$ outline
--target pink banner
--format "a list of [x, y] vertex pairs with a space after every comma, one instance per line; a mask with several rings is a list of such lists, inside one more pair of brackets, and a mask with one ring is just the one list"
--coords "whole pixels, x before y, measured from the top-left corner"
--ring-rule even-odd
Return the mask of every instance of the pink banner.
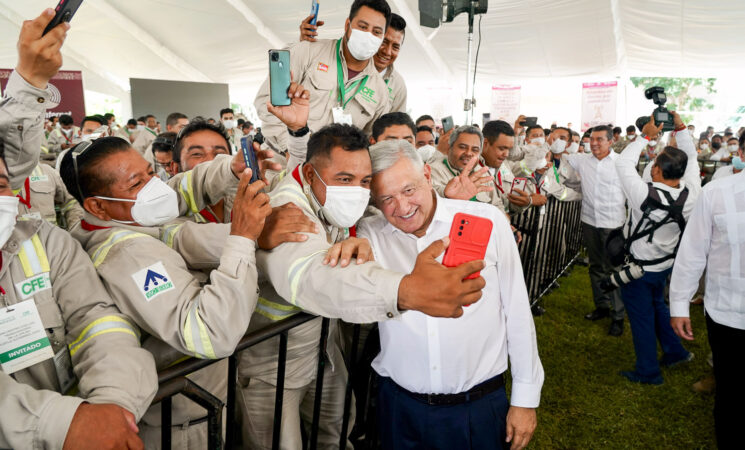
[[516, 120], [520, 113], [521, 97], [521, 86], [507, 85], [492, 86], [491, 114], [489, 119], [494, 120], [504, 120], [511, 124]]
[[[49, 84], [52, 95], [52, 100], [59, 104], [56, 108], [47, 110], [46, 117], [59, 116], [63, 114], [67, 114], [72, 116], [75, 124], [79, 124], [85, 116], [85, 108], [82, 75], [81, 71], [71, 71], [61, 70], [50, 80]], [[0, 69], [0, 91], [4, 92], [6, 86], [13, 69]]]
[[590, 128], [599, 125], [603, 125], [614, 124], [616, 119], [617, 99], [617, 82], [607, 82], [583, 83], [582, 96], [582, 124], [581, 129], [583, 132]]

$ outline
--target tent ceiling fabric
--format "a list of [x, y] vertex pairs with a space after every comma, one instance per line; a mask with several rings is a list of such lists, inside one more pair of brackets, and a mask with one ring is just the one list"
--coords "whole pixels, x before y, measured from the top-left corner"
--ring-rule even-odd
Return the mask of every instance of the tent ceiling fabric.
[[[745, 59], [745, 43], [739, 26], [745, 21], [745, 3], [741, 0], [534, 0], [491, 0], [481, 26], [482, 39], [478, 71], [479, 83], [500, 83], [528, 78], [644, 75], [681, 76], [711, 76], [740, 69]], [[104, 80], [95, 85], [105, 91], [107, 83], [123, 85], [130, 77], [228, 83], [240, 102], [247, 103], [268, 72], [266, 51], [273, 46], [269, 41], [288, 43], [297, 41], [299, 21], [308, 15], [311, 0], [86, 0], [73, 20], [73, 28], [65, 45], [71, 49], [65, 68], [79, 68], [85, 64], [72, 56], [78, 54], [100, 70], [83, 67]], [[431, 37], [429, 54], [410, 30], [396, 66], [410, 84], [438, 86], [465, 81], [467, 18], [463, 15], [436, 31], [421, 27], [423, 40]], [[0, 33], [0, 67], [12, 67], [15, 63], [15, 45], [19, 29], [16, 18], [33, 18], [45, 7], [54, 6], [55, 0], [0, 0]], [[326, 24], [320, 31], [321, 37], [335, 38], [341, 35], [350, 0], [323, 0], [319, 14]], [[403, 4], [418, 18], [418, 0], [388, 0], [397, 13]], [[449, 80], [431, 56], [433, 51], [449, 66], [454, 78]], [[124, 19], [136, 24], [140, 30], [131, 30]], [[255, 14], [254, 21], [247, 19], [245, 11]], [[475, 42], [479, 42], [477, 18]]]

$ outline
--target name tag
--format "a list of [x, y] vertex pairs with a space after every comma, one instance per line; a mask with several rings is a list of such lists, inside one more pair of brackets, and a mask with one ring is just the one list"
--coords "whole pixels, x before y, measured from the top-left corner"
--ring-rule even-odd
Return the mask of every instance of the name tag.
[[44, 175], [40, 175], [42, 176], [30, 176], [29, 178], [30, 182], [44, 182], [48, 181], [48, 176]]
[[6, 374], [11, 374], [52, 358], [54, 354], [41, 320], [36, 306], [33, 300], [27, 300], [11, 306], [0, 309], [0, 365]]
[[332, 111], [333, 115], [333, 119], [335, 124], [342, 124], [353, 125], [352, 117], [351, 114], [345, 113], [343, 107], [335, 107]]
[[19, 297], [24, 300], [34, 295], [39, 292], [53, 288], [48, 271], [35, 276], [27, 279], [22, 282], [16, 283], [15, 287]]

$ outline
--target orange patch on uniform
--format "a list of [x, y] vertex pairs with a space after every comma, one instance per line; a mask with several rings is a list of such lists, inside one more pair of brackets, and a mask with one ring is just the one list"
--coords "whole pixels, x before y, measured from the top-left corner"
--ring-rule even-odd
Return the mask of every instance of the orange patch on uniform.
[[317, 68], [317, 70], [325, 72], [328, 72], [328, 65], [319, 62]]

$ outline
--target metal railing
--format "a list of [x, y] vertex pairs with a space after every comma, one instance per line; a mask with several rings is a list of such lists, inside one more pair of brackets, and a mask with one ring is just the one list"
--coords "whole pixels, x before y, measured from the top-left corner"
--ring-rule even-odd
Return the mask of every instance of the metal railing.
[[[153, 403], [161, 403], [161, 447], [170, 450], [172, 425], [171, 417], [172, 397], [180, 393], [207, 410], [208, 446], [210, 450], [236, 447], [238, 432], [235, 418], [238, 353], [269, 339], [279, 336], [278, 355], [272, 448], [279, 449], [280, 439], [288, 334], [292, 329], [318, 317], [305, 313], [299, 313], [289, 318], [245, 335], [238, 344], [235, 351], [228, 359], [227, 399], [226, 403], [187, 378], [189, 374], [221, 361], [191, 358], [161, 371], [159, 375], [159, 388]], [[535, 304], [556, 282], [578, 257], [581, 247], [580, 220], [581, 202], [562, 202], [551, 198], [543, 208], [530, 208], [522, 214], [513, 216], [512, 222], [524, 236], [519, 249], [531, 304]], [[365, 415], [356, 419], [364, 428], [361, 432], [365, 437], [365, 448], [377, 448], [375, 425], [373, 390], [374, 377], [370, 377], [369, 358], [359, 357], [361, 325], [353, 325], [351, 345], [345, 358], [348, 375], [345, 393], [343, 418], [339, 444], [339, 449], [345, 449], [349, 432], [354, 379], [359, 376], [367, 386], [362, 400]], [[314, 450], [317, 443], [325, 367], [327, 363], [326, 350], [330, 319], [323, 317], [320, 335], [315, 386], [315, 399], [310, 436], [304, 436], [305, 448]], [[377, 343], [365, 347], [363, 353], [378, 353]], [[227, 412], [225, 419], [225, 440], [222, 435], [222, 412], [224, 407]], [[365, 366], [360, 371], [360, 360]]]

